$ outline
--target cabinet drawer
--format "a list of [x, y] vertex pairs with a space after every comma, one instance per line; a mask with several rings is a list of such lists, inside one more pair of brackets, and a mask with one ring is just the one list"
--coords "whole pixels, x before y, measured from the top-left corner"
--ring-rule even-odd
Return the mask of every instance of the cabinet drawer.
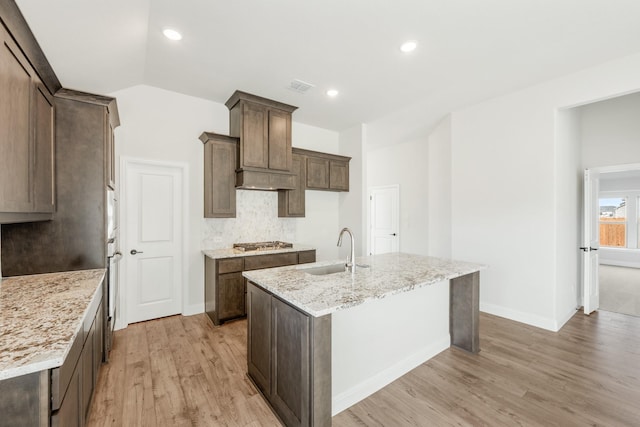
[[292, 252], [291, 253], [287, 253], [267, 255], [251, 256], [245, 258], [245, 271], [291, 265], [294, 265], [298, 263], [298, 252]]
[[316, 251], [314, 250], [310, 250], [306, 251], [302, 251], [298, 252], [298, 264], [311, 263], [316, 261]]
[[243, 271], [244, 267], [244, 257], [239, 257], [235, 258], [224, 259], [218, 260], [217, 273], [221, 274], [233, 272], [239, 272]]

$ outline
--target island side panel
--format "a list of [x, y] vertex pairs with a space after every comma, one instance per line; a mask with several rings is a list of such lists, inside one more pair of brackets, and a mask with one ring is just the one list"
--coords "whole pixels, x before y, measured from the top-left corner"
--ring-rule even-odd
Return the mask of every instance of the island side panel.
[[480, 351], [479, 342], [479, 272], [475, 272], [456, 278], [450, 280], [450, 326], [451, 344], [472, 353], [477, 353]]

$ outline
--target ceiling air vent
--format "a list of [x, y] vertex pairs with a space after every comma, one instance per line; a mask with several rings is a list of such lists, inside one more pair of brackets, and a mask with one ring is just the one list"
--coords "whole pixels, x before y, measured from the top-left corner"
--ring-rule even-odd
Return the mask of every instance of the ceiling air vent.
[[305, 93], [310, 89], [314, 87], [314, 85], [297, 79], [294, 79], [287, 88], [293, 91], [304, 94]]

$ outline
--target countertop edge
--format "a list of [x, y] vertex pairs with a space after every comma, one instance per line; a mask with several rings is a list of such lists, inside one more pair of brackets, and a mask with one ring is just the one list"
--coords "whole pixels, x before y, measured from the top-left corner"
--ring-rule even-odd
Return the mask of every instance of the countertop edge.
[[213, 259], [218, 259], [242, 257], [275, 254], [281, 253], [298, 252], [312, 250], [317, 250], [317, 248], [311, 246], [294, 244], [292, 248], [286, 248], [270, 250], [240, 251], [231, 248], [217, 249], [204, 249], [200, 251], [207, 257]]
[[5, 380], [45, 370], [54, 369], [62, 366], [68, 356], [72, 346], [76, 338], [84, 326], [84, 321], [90, 308], [95, 302], [98, 296], [102, 297], [102, 290], [106, 273], [106, 268], [96, 268], [98, 269], [78, 270], [79, 271], [85, 271], [102, 270], [101, 274], [97, 280], [98, 284], [90, 300], [86, 306], [80, 317], [70, 341], [66, 347], [62, 355], [55, 355], [48, 358], [46, 357], [42, 360], [34, 361], [21, 366], [11, 368], [11, 367], [0, 370], [0, 380]]

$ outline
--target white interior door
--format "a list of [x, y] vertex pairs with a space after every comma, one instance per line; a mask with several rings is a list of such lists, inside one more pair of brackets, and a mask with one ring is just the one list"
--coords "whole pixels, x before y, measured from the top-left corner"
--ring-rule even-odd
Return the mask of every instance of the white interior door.
[[370, 189], [370, 254], [372, 255], [399, 251], [399, 186], [395, 185], [394, 186], [376, 187]]
[[585, 314], [590, 314], [599, 308], [599, 287], [598, 278], [599, 262], [598, 258], [599, 240], [599, 205], [598, 201], [599, 193], [599, 173], [592, 170], [586, 169], [584, 173], [584, 190], [583, 225], [584, 229], [583, 233], [582, 248], [583, 254], [582, 258], [583, 272], [582, 276], [583, 280], [583, 305]]
[[127, 323], [132, 323], [181, 313], [182, 278], [183, 262], [182, 254], [183, 236], [183, 168], [176, 166], [134, 161], [125, 162], [125, 180], [124, 184], [126, 233], [123, 253], [126, 266]]

